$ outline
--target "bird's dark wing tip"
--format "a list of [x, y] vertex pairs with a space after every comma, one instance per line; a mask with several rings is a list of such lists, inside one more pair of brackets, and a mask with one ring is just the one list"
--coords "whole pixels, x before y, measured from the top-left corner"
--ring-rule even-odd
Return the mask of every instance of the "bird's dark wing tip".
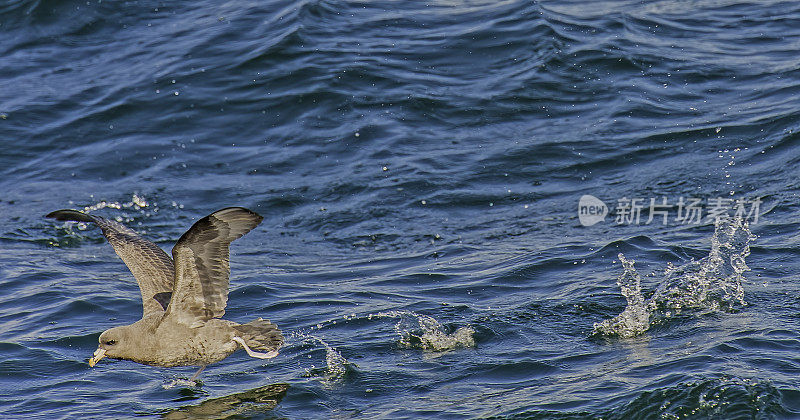
[[74, 210], [66, 209], [54, 211], [45, 216], [45, 217], [63, 221], [93, 222], [95, 222], [94, 217], [82, 212]]
[[154, 299], [161, 305], [164, 310], [166, 310], [168, 306], [172, 296], [172, 292], [159, 292], [154, 295], [153, 298]]

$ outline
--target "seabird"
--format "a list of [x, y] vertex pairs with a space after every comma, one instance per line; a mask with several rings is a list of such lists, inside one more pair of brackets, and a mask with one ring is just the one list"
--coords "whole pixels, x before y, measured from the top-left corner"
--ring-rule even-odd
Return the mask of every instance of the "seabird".
[[115, 221], [73, 210], [60, 210], [50, 213], [46, 217], [64, 221], [73, 221], [96, 224], [136, 279], [140, 288], [143, 306], [142, 319], [130, 325], [114, 327], [103, 332], [99, 338], [99, 346], [88, 363], [92, 367], [104, 357], [128, 360], [148, 365], [165, 367], [182, 366], [201, 366], [189, 381], [194, 380], [207, 365], [224, 359], [241, 347], [252, 357], [266, 359], [277, 356], [279, 347], [283, 344], [283, 338], [278, 328], [268, 320], [258, 319], [242, 325], [222, 318], [227, 303], [229, 282], [229, 248], [232, 241], [239, 238], [261, 223], [263, 217], [252, 211], [241, 207], [229, 207], [215, 212], [197, 221], [173, 246], [171, 258], [158, 246], [130, 229]]

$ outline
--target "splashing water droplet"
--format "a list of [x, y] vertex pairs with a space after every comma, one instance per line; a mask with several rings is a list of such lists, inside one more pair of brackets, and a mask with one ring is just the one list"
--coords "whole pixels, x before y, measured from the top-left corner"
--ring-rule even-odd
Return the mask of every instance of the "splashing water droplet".
[[594, 332], [606, 335], [617, 335], [623, 337], [632, 337], [641, 334], [649, 328], [651, 311], [649, 310], [641, 291], [641, 278], [634, 266], [635, 261], [626, 259], [621, 252], [618, 257], [623, 266], [624, 270], [617, 280], [617, 283], [620, 287], [623, 295], [627, 301], [627, 305], [623, 312], [611, 319], [594, 324]]
[[624, 311], [616, 317], [594, 324], [594, 334], [627, 337], [633, 337], [646, 331], [653, 323], [679, 315], [687, 311], [692, 311], [699, 315], [720, 311], [730, 311], [747, 304], [744, 299], [743, 273], [749, 270], [745, 260], [750, 253], [749, 243], [756, 239], [740, 216], [733, 219], [719, 219], [715, 224], [715, 231], [711, 239], [711, 249], [708, 256], [698, 261], [693, 261], [678, 267], [668, 263], [664, 278], [649, 300], [645, 300], [641, 291], [641, 279], [634, 267], [634, 262], [619, 254], [624, 270], [617, 281], [627, 301], [627, 305]]
[[[318, 337], [300, 332], [297, 332], [291, 335], [303, 343], [309, 344], [318, 343], [325, 349], [326, 355], [325, 354], [326, 367], [321, 375], [325, 382], [330, 383], [337, 382], [343, 379], [347, 372], [347, 366], [351, 364], [347, 359], [343, 357], [339, 351], [332, 347], [322, 339]], [[317, 376], [313, 371], [313, 367], [306, 373], [310, 376]]]
[[[399, 322], [394, 327], [400, 337], [400, 344], [409, 348], [417, 347], [428, 351], [441, 352], [461, 348], [475, 347], [474, 335], [475, 331], [469, 326], [460, 328], [448, 335], [441, 323], [429, 316], [419, 314], [409, 311], [389, 311], [374, 314], [375, 317], [401, 318]], [[416, 322], [416, 327], [408, 320]]]

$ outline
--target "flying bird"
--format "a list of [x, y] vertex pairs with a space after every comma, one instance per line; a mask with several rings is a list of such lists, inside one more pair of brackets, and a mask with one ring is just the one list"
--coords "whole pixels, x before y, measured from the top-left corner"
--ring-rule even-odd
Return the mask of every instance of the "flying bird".
[[260, 318], [242, 325], [222, 318], [227, 304], [230, 268], [229, 263], [229, 250], [231, 242], [239, 238], [261, 223], [263, 217], [252, 211], [241, 207], [228, 207], [215, 212], [199, 220], [183, 234], [172, 249], [172, 258], [154, 243], [144, 238], [131, 229], [115, 221], [73, 210], [57, 210], [45, 216], [57, 220], [90, 223], [96, 224], [136, 279], [140, 288], [143, 307], [142, 319], [132, 324], [114, 327], [100, 334], [98, 347], [88, 362], [92, 368], [104, 357], [128, 360], [147, 365], [166, 367], [183, 366], [201, 366], [189, 381], [193, 381], [208, 364], [219, 362], [242, 347], [250, 357], [268, 359], [277, 356], [283, 340], [280, 330], [271, 322]]

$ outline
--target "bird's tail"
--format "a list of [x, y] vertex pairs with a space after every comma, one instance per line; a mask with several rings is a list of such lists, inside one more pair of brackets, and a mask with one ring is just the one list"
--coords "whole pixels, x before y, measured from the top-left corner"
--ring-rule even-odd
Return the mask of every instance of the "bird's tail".
[[261, 352], [267, 352], [276, 350], [281, 347], [284, 341], [281, 333], [277, 326], [269, 321], [259, 318], [248, 323], [234, 326], [234, 329], [238, 331], [239, 335], [251, 349]]

